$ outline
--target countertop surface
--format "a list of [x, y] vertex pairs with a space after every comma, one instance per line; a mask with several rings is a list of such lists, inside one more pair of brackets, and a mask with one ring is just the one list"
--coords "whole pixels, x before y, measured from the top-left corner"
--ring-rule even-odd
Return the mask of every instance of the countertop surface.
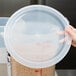
[[57, 72], [58, 76], [76, 76], [76, 70], [57, 70]]

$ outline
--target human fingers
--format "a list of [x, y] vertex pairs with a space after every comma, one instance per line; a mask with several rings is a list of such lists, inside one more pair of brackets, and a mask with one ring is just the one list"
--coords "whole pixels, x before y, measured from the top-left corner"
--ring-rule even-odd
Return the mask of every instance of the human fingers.
[[68, 26], [65, 30], [65, 32], [69, 34], [72, 39], [75, 35], [75, 31], [74, 33], [75, 29], [74, 28], [70, 26], [69, 28]]
[[57, 31], [57, 34], [60, 35], [64, 35], [65, 33], [65, 31]]
[[60, 40], [59, 39], [59, 43], [63, 43], [68, 39], [66, 37]]

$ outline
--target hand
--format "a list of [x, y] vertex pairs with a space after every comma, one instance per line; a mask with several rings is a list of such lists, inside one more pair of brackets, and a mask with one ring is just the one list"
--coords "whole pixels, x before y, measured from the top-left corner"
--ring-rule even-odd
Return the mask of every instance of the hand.
[[[69, 35], [72, 40], [72, 44], [75, 48], [76, 46], [76, 29], [70, 25], [66, 28], [65, 27], [65, 31], [61, 31], [57, 33], [60, 35], [62, 35], [66, 33]], [[61, 44], [62, 43], [66, 41], [66, 36], [65, 38], [60, 40]]]
[[76, 29], [70, 25], [65, 29], [66, 34], [67, 33], [68, 33], [72, 40], [72, 44], [75, 48], [76, 46]]

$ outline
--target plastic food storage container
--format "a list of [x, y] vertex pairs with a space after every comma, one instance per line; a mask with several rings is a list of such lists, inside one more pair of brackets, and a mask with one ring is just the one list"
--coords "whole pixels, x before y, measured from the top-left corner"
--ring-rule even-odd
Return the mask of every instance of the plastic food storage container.
[[[29, 5], [31, 6], [24, 7], [19, 10], [12, 15], [9, 19], [4, 30], [4, 36], [5, 44], [8, 50], [8, 51], [15, 60], [24, 65], [32, 68], [43, 68], [51, 66], [56, 64], [63, 59], [68, 52], [71, 45], [71, 41], [68, 35], [66, 34], [61, 35], [57, 34], [57, 32], [62, 31], [64, 31], [67, 26], [69, 25], [69, 21], [58, 11], [55, 9], [54, 8], [42, 5]], [[67, 37], [66, 42], [62, 43], [60, 43], [60, 40], [66, 37]]]
[[[7, 76], [8, 75], [7, 70], [7, 54], [4, 42], [3, 34], [4, 30], [4, 25], [5, 27], [7, 20], [8, 22], [8, 17], [0, 17], [0, 76], [5, 76], [6, 75]], [[3, 73], [4, 72], [6, 73]]]
[[9, 18], [7, 17], [0, 17], [0, 48], [4, 48], [5, 47], [3, 35], [4, 30], [4, 26], [5, 26]]

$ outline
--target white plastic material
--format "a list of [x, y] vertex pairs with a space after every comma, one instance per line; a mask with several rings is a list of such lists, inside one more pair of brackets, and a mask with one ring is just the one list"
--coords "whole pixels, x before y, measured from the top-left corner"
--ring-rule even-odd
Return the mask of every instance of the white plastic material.
[[[66, 42], [62, 43], [58, 42], [62, 39], [65, 38], [65, 34], [63, 35], [58, 35], [57, 32], [60, 31], [64, 31], [65, 27], [67, 27], [69, 24], [68, 20], [59, 12], [53, 8], [47, 6], [41, 5], [30, 5], [32, 6], [28, 6], [23, 8], [19, 10], [11, 16], [9, 20], [6, 25], [4, 32], [4, 37], [5, 43], [9, 53], [20, 63], [26, 66], [33, 68], [43, 68], [51, 66], [56, 64], [61, 60], [63, 59], [66, 54], [67, 54], [71, 45], [71, 40], [68, 45], [68, 38]], [[66, 34], [67, 38], [69, 37]]]

